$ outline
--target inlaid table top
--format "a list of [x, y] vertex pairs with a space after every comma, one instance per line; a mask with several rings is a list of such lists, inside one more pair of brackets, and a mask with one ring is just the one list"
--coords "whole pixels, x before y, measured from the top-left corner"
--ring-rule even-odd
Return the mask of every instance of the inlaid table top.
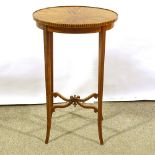
[[51, 7], [38, 10], [33, 13], [33, 17], [39, 27], [43, 29], [45, 27], [50, 27], [54, 29], [54, 28], [58, 30], [67, 29], [89, 29], [93, 29], [95, 30], [97, 28], [104, 27], [107, 29], [109, 29], [113, 27], [113, 24], [117, 19], [118, 14], [111, 10], [101, 8], [84, 6], [60, 6], [58, 7]]

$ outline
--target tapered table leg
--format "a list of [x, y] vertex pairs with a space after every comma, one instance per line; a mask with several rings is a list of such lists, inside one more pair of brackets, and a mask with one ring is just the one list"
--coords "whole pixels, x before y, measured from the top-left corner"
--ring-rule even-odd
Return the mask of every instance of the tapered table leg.
[[99, 55], [98, 70], [98, 131], [100, 143], [101, 145], [103, 144], [102, 129], [102, 122], [103, 118], [102, 109], [102, 104], [103, 92], [103, 88], [104, 72], [104, 65], [105, 49], [105, 44], [106, 30], [104, 30], [103, 27], [99, 33]]
[[47, 32], [49, 31], [44, 30], [44, 48], [45, 64], [45, 74], [46, 90], [46, 99], [47, 115], [47, 127], [45, 143], [47, 144], [49, 140], [51, 126], [51, 122], [53, 105], [53, 33], [51, 32]]

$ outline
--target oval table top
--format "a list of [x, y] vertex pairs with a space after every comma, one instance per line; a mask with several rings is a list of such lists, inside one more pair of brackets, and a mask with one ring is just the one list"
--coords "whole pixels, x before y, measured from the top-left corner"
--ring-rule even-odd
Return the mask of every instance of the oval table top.
[[80, 6], [59, 6], [57, 7], [51, 7], [38, 10], [33, 13], [33, 17], [36, 22], [37, 22], [37, 26], [42, 29], [47, 29], [50, 31], [56, 32], [73, 33], [80, 33], [99, 32], [101, 28], [102, 27], [103, 27], [107, 30], [112, 28], [114, 23], [117, 19], [118, 15], [117, 13], [111, 10], [96, 7]]

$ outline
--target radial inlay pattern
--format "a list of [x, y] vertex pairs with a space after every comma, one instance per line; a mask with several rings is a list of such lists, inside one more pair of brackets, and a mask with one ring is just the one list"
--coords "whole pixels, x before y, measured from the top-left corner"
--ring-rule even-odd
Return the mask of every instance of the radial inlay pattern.
[[61, 7], [52, 7], [39, 10], [35, 12], [34, 12], [33, 16], [36, 21], [44, 23], [46, 25], [57, 27], [63, 27], [70, 28], [68, 27], [75, 28], [79, 28], [77, 27], [85, 28], [101, 26], [103, 26], [116, 20], [117, 20], [117, 13], [114, 12], [110, 10], [100, 8], [80, 6], [73, 6], [65, 7], [67, 6], [63, 6]]

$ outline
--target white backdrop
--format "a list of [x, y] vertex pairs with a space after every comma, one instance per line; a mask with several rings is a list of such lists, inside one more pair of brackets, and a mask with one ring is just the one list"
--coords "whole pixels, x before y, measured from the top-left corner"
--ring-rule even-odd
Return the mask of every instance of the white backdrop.
[[[69, 5], [85, 5], [101, 7], [111, 9], [115, 11], [120, 15], [113, 29], [107, 32], [106, 53], [105, 72], [104, 95], [104, 100], [137, 100], [142, 99], [155, 100], [155, 46], [153, 42], [155, 39], [155, 22], [154, 17], [155, 13], [154, 9], [153, 0], [101, 0], [78, 0], [77, 2], [72, 0], [62, 0], [56, 1], [48, 0], [33, 0], [29, 1], [13, 0], [15, 1], [6, 0], [0, 2], [0, 104], [28, 104], [45, 103], [44, 65], [43, 42], [42, 30], [37, 28], [32, 18], [32, 12], [38, 9], [50, 6]], [[98, 34], [77, 35], [69, 34], [62, 34], [54, 33], [54, 71], [55, 91], [59, 91], [64, 95], [69, 96], [72, 94], [78, 94], [82, 96], [86, 96], [93, 92], [97, 92], [97, 74]]]

